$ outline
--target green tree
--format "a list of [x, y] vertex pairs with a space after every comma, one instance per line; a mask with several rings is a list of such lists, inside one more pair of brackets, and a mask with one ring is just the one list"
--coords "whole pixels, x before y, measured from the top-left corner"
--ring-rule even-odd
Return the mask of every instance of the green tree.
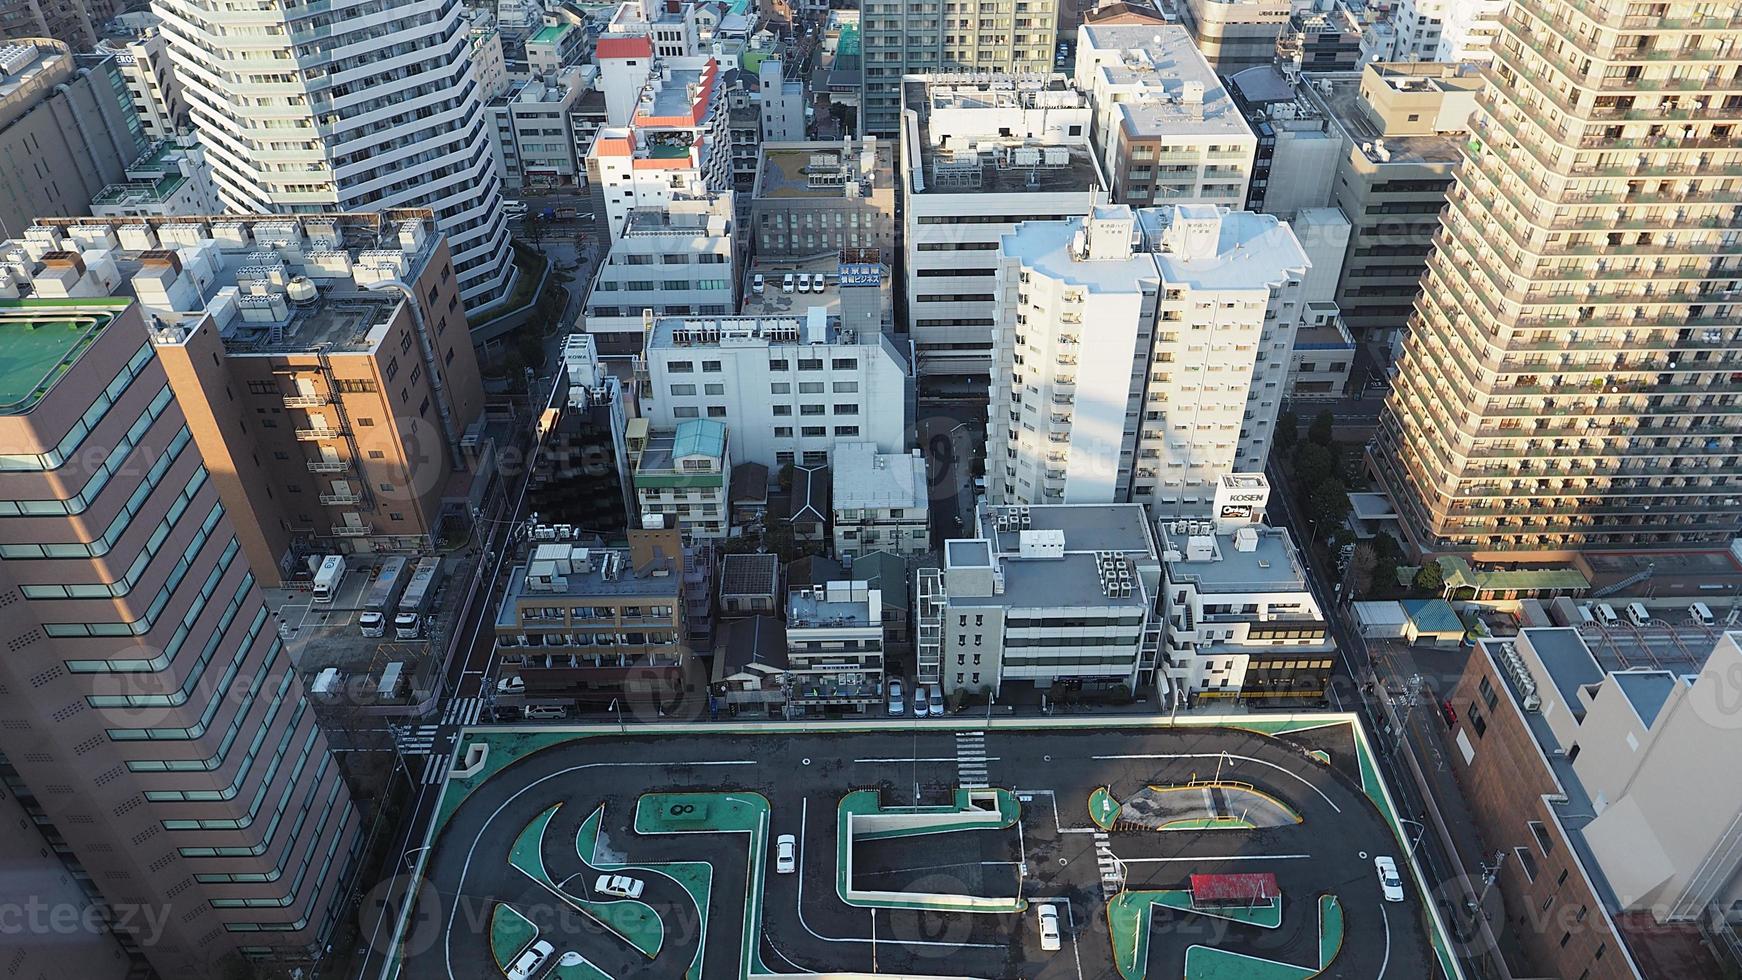
[[1300, 444], [1296, 449], [1294, 456], [1294, 473], [1296, 484], [1303, 493], [1310, 493], [1314, 487], [1335, 475], [1336, 464], [1334, 455], [1329, 449], [1315, 443], [1309, 442]]
[[1443, 570], [1436, 559], [1429, 558], [1418, 570], [1413, 579], [1413, 584], [1415, 588], [1437, 594], [1444, 588]]
[[1371, 592], [1379, 562], [1375, 548], [1371, 542], [1363, 542], [1356, 545], [1351, 559], [1348, 577], [1351, 596], [1366, 596]]
[[1306, 515], [1314, 522], [1317, 536], [1329, 536], [1348, 514], [1351, 508], [1346, 487], [1339, 479], [1331, 478], [1314, 485], [1307, 495], [1305, 502]]
[[1298, 441], [1299, 433], [1299, 417], [1293, 410], [1279, 413], [1274, 432], [1274, 445], [1285, 454], [1291, 452]]
[[1308, 437], [1310, 441], [1324, 447], [1330, 447], [1333, 442], [1333, 431], [1335, 420], [1331, 411], [1327, 409], [1317, 414], [1308, 429]]

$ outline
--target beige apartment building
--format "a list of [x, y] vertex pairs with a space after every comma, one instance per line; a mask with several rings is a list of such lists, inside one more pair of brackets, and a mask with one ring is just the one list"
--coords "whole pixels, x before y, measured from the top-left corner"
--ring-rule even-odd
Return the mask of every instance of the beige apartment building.
[[197, 448], [234, 519], [248, 561], [264, 584], [275, 585], [301, 555], [324, 553], [421, 550], [430, 546], [446, 513], [463, 520], [474, 476], [483, 392], [448, 249], [426, 210], [337, 216], [43, 219], [0, 249], [16, 290], [43, 297], [133, 295], [153, 321], [152, 339]]
[[[241, 537], [251, 516], [234, 514], [217, 479], [226, 462], [204, 456], [192, 433], [201, 423], [178, 395], [140, 303], [87, 288], [71, 295], [49, 287], [0, 304], [0, 404], [0, 640], [0, 782], [47, 840], [88, 901], [104, 910], [124, 953], [166, 977], [224, 976], [235, 958], [307, 957], [330, 940], [361, 844], [360, 820], [278, 634]], [[51, 962], [22, 948], [11, 955], [69, 976], [87, 976], [73, 964], [110, 960], [104, 937], [72, 937]], [[60, 251], [48, 271], [78, 260]], [[18, 894], [9, 862], [9, 894]]]
[[1502, 17], [1487, 84], [1472, 115], [1471, 156], [1460, 169], [1372, 455], [1409, 536], [1419, 549], [1482, 555], [1725, 545], [1742, 527], [1742, 504], [1732, 486], [1742, 471], [1737, 303], [1742, 297], [1742, 257], [1734, 228], [1742, 190], [1733, 177], [1742, 165], [1742, 20], [1693, 2], [1599, 6], [1568, 0], [1515, 0]]

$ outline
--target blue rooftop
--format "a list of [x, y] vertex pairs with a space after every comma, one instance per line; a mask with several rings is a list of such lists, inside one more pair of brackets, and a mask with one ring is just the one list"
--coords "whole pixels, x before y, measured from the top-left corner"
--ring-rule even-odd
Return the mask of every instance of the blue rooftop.
[[724, 423], [711, 419], [693, 419], [681, 423], [676, 427], [672, 454], [673, 460], [695, 455], [704, 455], [717, 458], [724, 455], [727, 428]]
[[1418, 632], [1425, 633], [1443, 633], [1460, 632], [1465, 629], [1465, 625], [1451, 605], [1443, 599], [1408, 599], [1400, 601], [1405, 613]]

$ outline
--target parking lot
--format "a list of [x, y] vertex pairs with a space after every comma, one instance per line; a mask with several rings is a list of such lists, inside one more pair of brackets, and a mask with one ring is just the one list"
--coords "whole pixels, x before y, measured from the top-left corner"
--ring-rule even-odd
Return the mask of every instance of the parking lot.
[[[477, 767], [449, 778], [423, 868], [430, 885], [401, 938], [402, 976], [486, 976], [538, 941], [551, 942], [558, 976], [726, 978], [787, 973], [1001, 978], [1306, 977], [1313, 975], [1431, 977], [1453, 968], [1435, 949], [1437, 915], [1424, 897], [1363, 741], [1345, 716], [1243, 722], [1248, 728], [1096, 722], [1092, 728], [1036, 723], [887, 722], [825, 733], [695, 725], [666, 734], [494, 729], [466, 733], [456, 753]], [[1211, 905], [1194, 874], [1266, 882], [1274, 897]], [[1403, 901], [1384, 901], [1373, 858], [1393, 856], [1403, 870]], [[596, 878], [609, 871], [643, 883], [635, 899], [597, 893]], [[1037, 922], [1043, 904], [1058, 914], [1059, 949], [1042, 948]], [[775, 842], [788, 834], [796, 840], [791, 874], [776, 868]]]

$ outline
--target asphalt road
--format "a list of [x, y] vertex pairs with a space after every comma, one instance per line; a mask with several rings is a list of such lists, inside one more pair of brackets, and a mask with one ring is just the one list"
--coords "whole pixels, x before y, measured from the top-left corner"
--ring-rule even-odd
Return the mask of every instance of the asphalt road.
[[[559, 949], [574, 949], [616, 977], [681, 978], [701, 942], [707, 979], [738, 976], [747, 918], [763, 961], [776, 972], [853, 971], [1046, 980], [1116, 979], [1106, 921], [1100, 841], [1124, 864], [1130, 889], [1182, 888], [1190, 873], [1266, 871], [1276, 874], [1284, 895], [1284, 926], [1271, 931], [1197, 916], [1157, 912], [1149, 951], [1149, 977], [1180, 976], [1187, 947], [1198, 943], [1304, 965], [1317, 957], [1316, 894], [1338, 894], [1348, 920], [1344, 947], [1326, 977], [1434, 977], [1423, 906], [1412, 880], [1406, 904], [1382, 902], [1370, 855], [1403, 855], [1396, 838], [1360, 789], [1347, 728], [1330, 728], [1284, 740], [1228, 729], [967, 730], [911, 721], [873, 730], [780, 736], [727, 732], [583, 739], [526, 756], [470, 794], [435, 840], [427, 861], [428, 887], [406, 944], [405, 975], [429, 978], [490, 976], [488, 925], [494, 902], [523, 903]], [[982, 745], [990, 785], [1010, 788], [1026, 799], [1018, 828], [915, 839], [913, 846], [860, 845], [874, 884], [1006, 897], [1014, 886], [1028, 902], [1052, 901], [1065, 921], [1065, 949], [1041, 952], [1032, 913], [974, 914], [848, 906], [836, 892], [837, 804], [850, 789], [877, 788], [887, 805], [942, 803], [961, 781], [963, 743]], [[655, 873], [628, 872], [648, 880], [645, 901], [669, 923], [668, 946], [652, 961], [570, 913], [507, 862], [514, 839], [539, 814], [560, 803], [542, 850], [552, 880], [570, 879], [575, 894], [596, 874], [575, 852], [574, 829], [601, 804], [608, 848], [629, 866], [683, 860], [712, 862], [714, 887], [705, 929], [696, 927], [694, 904]], [[1124, 798], [1147, 785], [1219, 776], [1270, 793], [1302, 813], [1303, 824], [1258, 831], [1168, 832], [1118, 830], [1101, 836], [1087, 819], [1087, 795], [1099, 785]], [[678, 789], [760, 793], [773, 804], [768, 837], [790, 833], [799, 838], [798, 874], [776, 874], [769, 860], [758, 916], [745, 834], [641, 835], [630, 829], [636, 800], [644, 792]], [[1308, 748], [1329, 752], [1331, 767], [1306, 755]]]

